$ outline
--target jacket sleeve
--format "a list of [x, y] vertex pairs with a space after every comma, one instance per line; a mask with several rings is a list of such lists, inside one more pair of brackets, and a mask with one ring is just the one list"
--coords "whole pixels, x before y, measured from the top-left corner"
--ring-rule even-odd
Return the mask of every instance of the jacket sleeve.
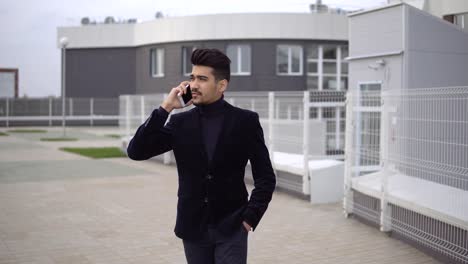
[[259, 121], [259, 116], [255, 113], [254, 119], [250, 121], [251, 125], [249, 128], [248, 143], [247, 141], [249, 160], [250, 160], [254, 182], [254, 188], [252, 191], [248, 205], [243, 214], [244, 220], [255, 229], [267, 209], [268, 205], [272, 198], [272, 195], [276, 185], [276, 179], [269, 156], [269, 153], [264, 141], [264, 136], [262, 128]]
[[127, 154], [130, 159], [135, 160], [145, 160], [166, 152], [172, 149], [172, 134], [174, 121], [174, 116], [172, 116], [170, 121], [164, 126], [169, 114], [164, 108], [160, 107], [155, 109], [145, 123], [140, 126], [131, 140], [127, 148]]

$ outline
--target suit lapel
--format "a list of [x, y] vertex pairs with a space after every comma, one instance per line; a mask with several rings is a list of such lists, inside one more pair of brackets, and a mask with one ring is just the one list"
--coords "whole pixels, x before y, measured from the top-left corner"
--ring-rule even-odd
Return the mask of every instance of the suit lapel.
[[228, 134], [232, 131], [233, 117], [233, 108], [229, 103], [225, 102], [224, 109], [224, 117], [223, 119], [220, 133], [217, 139], [217, 141], [213, 155], [212, 161], [210, 165], [211, 170], [212, 169], [216, 167], [215, 166], [219, 161], [220, 157], [221, 159], [222, 150], [224, 147], [226, 140], [230, 135]]
[[208, 164], [208, 157], [206, 152], [202, 135], [202, 130], [200, 114], [199, 108], [194, 111], [194, 115], [192, 120], [193, 124], [192, 123], [193, 130], [192, 128], [193, 134], [193, 138], [196, 142], [197, 148], [200, 150], [201, 164]]

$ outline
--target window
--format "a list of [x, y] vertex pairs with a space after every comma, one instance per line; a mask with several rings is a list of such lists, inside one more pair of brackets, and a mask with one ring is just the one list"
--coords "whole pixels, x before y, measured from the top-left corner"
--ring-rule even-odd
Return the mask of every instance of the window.
[[303, 71], [303, 56], [302, 47], [297, 45], [278, 45], [277, 50], [277, 75], [302, 75]]
[[192, 52], [197, 48], [192, 46], [182, 47], [182, 72], [184, 76], [188, 76], [191, 74], [192, 70], [191, 56]]
[[307, 52], [307, 88], [310, 90], [347, 90], [348, 74], [348, 63], [344, 60], [348, 55], [348, 51], [347, 46], [325, 45], [316, 45], [309, 45], [306, 50]]
[[251, 49], [249, 45], [227, 45], [227, 55], [231, 60], [231, 75], [251, 75]]
[[319, 46], [317, 45], [310, 45], [312, 46], [308, 46], [306, 50], [307, 54], [307, 89], [310, 90], [316, 90], [320, 88], [318, 88], [319, 80], [318, 82], [319, 70], [319, 62], [322, 60], [319, 60]]
[[160, 48], [155, 48], [150, 50], [150, 56], [151, 66], [150, 64], [151, 72], [151, 76], [154, 77], [164, 77], [164, 49]]
[[322, 87], [323, 90], [338, 90], [337, 77], [338, 52], [338, 47], [334, 45], [323, 45], [322, 50], [323, 54], [322, 59]]

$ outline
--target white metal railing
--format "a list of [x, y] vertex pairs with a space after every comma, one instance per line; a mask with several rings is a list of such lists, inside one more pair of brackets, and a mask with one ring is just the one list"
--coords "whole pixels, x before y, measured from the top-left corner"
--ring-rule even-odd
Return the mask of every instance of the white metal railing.
[[[38, 122], [51, 126], [53, 121], [62, 121], [62, 102], [61, 98], [50, 97], [48, 98], [0, 98], [0, 121], [7, 127], [18, 121], [34, 125]], [[86, 121], [89, 125], [93, 126], [95, 121], [119, 121], [119, 98], [66, 98], [65, 103], [66, 106], [65, 121]]]
[[[334, 94], [330, 92], [321, 92], [299, 91], [295, 92], [227, 92], [224, 99], [232, 105], [257, 112], [264, 131], [265, 142], [270, 151], [271, 159], [275, 168], [281, 165], [275, 161], [275, 153], [284, 158], [284, 153], [292, 154], [291, 159], [302, 155], [302, 161], [294, 162], [301, 164], [297, 170], [302, 172], [303, 180], [302, 193], [309, 194], [309, 161], [324, 159], [343, 159], [344, 145], [344, 94]], [[152, 95], [120, 95], [120, 112], [121, 118], [119, 123], [123, 134], [131, 136], [136, 130], [162, 102], [166, 94], [156, 94]], [[166, 153], [165, 162], [170, 158]]]
[[[348, 118], [345, 175], [345, 194], [344, 207], [346, 214], [355, 214], [379, 224], [382, 231], [394, 231], [407, 238], [415, 241], [461, 263], [468, 263], [468, 87], [444, 87], [437, 88], [398, 90], [363, 90], [347, 96], [348, 104]], [[377, 199], [379, 203], [371, 203], [371, 199]]]

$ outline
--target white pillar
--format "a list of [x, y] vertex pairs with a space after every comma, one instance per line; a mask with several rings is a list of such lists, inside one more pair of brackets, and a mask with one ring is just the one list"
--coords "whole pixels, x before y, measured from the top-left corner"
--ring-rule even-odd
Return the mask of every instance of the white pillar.
[[303, 102], [303, 113], [304, 111], [303, 119], [303, 189], [303, 193], [308, 195], [309, 193], [310, 195], [310, 187], [309, 162], [309, 110], [310, 92], [308, 91], [304, 91]]

